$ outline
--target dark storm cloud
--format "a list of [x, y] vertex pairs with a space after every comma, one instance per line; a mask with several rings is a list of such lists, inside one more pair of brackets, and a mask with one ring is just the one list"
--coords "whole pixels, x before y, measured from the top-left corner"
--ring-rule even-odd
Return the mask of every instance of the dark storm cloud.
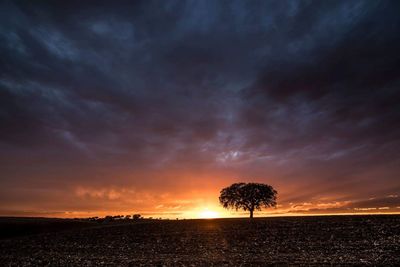
[[[394, 1], [169, 1], [83, 2], [54, 3], [50, 2], [3, 1], [0, 13], [0, 153], [3, 188], [17, 184], [37, 184], [58, 187], [75, 180], [84, 183], [144, 183], [166, 181], [164, 172], [175, 170], [205, 172], [227, 171], [236, 176], [269, 178], [294, 198], [308, 198], [321, 194], [344, 192], [345, 196], [367, 196], [372, 189], [385, 194], [399, 189], [400, 114], [399, 67], [400, 27], [399, 3]], [[176, 185], [182, 180], [176, 176]], [[125, 176], [131, 172], [135, 178]]]
[[[318, 3], [325, 7], [308, 6], [303, 8], [298, 14], [282, 23], [288, 27], [282, 27], [284, 41], [277, 41], [276, 47], [270, 57], [265, 57], [264, 66], [258, 73], [258, 79], [243, 91], [242, 128], [248, 127], [246, 149], [252, 150], [262, 145], [273, 154], [285, 152], [286, 159], [311, 159], [311, 166], [303, 164], [307, 169], [317, 169], [315, 160], [330, 161], [333, 168], [325, 178], [331, 178], [332, 174], [347, 179], [343, 172], [361, 172], [366, 169], [367, 164], [377, 165], [398, 162], [398, 155], [400, 131], [396, 125], [400, 124], [399, 91], [399, 57], [397, 51], [400, 41], [398, 33], [399, 19], [390, 3], [350, 2], [328, 7], [325, 3]], [[325, 172], [330, 166], [324, 166]], [[395, 174], [391, 179], [397, 179]]]

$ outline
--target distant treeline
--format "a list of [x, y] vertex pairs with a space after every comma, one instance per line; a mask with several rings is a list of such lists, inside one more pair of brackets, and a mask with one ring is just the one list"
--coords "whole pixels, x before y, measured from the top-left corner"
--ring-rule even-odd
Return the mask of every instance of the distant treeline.
[[[108, 222], [121, 221], [119, 222], [125, 221], [129, 221], [148, 220], [162, 220], [162, 218], [161, 217], [157, 218], [149, 217], [146, 218], [141, 216], [143, 215], [139, 214], [134, 214], [132, 215], [119, 215], [111, 216], [109, 215], [104, 217], [100, 217], [96, 216], [87, 218], [75, 218], [74, 220], [82, 221], [99, 222]], [[164, 220], [168, 220], [170, 219], [166, 219]], [[175, 219], [178, 220], [178, 218]]]

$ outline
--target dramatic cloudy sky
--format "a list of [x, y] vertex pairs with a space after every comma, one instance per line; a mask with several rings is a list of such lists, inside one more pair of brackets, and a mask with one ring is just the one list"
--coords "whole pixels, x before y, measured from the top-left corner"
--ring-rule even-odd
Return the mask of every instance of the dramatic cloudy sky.
[[97, 1], [33, 2], [27, 1], [3, 1], [0, 5], [0, 215], [79, 216], [139, 212], [145, 215], [195, 217], [208, 209], [227, 216], [218, 205], [219, 190], [233, 182], [244, 181], [264, 182], [272, 185], [279, 191], [278, 208], [272, 213], [400, 212], [400, 1], [170, 1]]

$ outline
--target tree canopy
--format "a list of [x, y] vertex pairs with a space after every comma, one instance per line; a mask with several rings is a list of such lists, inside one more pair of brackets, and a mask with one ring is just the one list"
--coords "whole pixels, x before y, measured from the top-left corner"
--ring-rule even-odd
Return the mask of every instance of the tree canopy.
[[227, 209], [231, 208], [237, 210], [241, 209], [250, 212], [250, 218], [253, 218], [253, 214], [254, 210], [261, 210], [262, 208], [275, 207], [277, 203], [276, 201], [277, 197], [277, 191], [271, 186], [267, 184], [255, 183], [235, 183], [221, 190], [219, 200], [222, 206]]

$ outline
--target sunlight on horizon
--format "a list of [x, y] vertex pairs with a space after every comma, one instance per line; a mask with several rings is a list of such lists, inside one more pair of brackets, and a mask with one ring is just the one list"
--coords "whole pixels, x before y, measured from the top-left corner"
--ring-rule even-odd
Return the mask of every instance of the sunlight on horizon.
[[205, 209], [199, 213], [198, 213], [197, 217], [203, 219], [207, 219], [216, 218], [220, 217], [220, 214], [218, 212], [213, 210], [210, 210], [207, 208]]

